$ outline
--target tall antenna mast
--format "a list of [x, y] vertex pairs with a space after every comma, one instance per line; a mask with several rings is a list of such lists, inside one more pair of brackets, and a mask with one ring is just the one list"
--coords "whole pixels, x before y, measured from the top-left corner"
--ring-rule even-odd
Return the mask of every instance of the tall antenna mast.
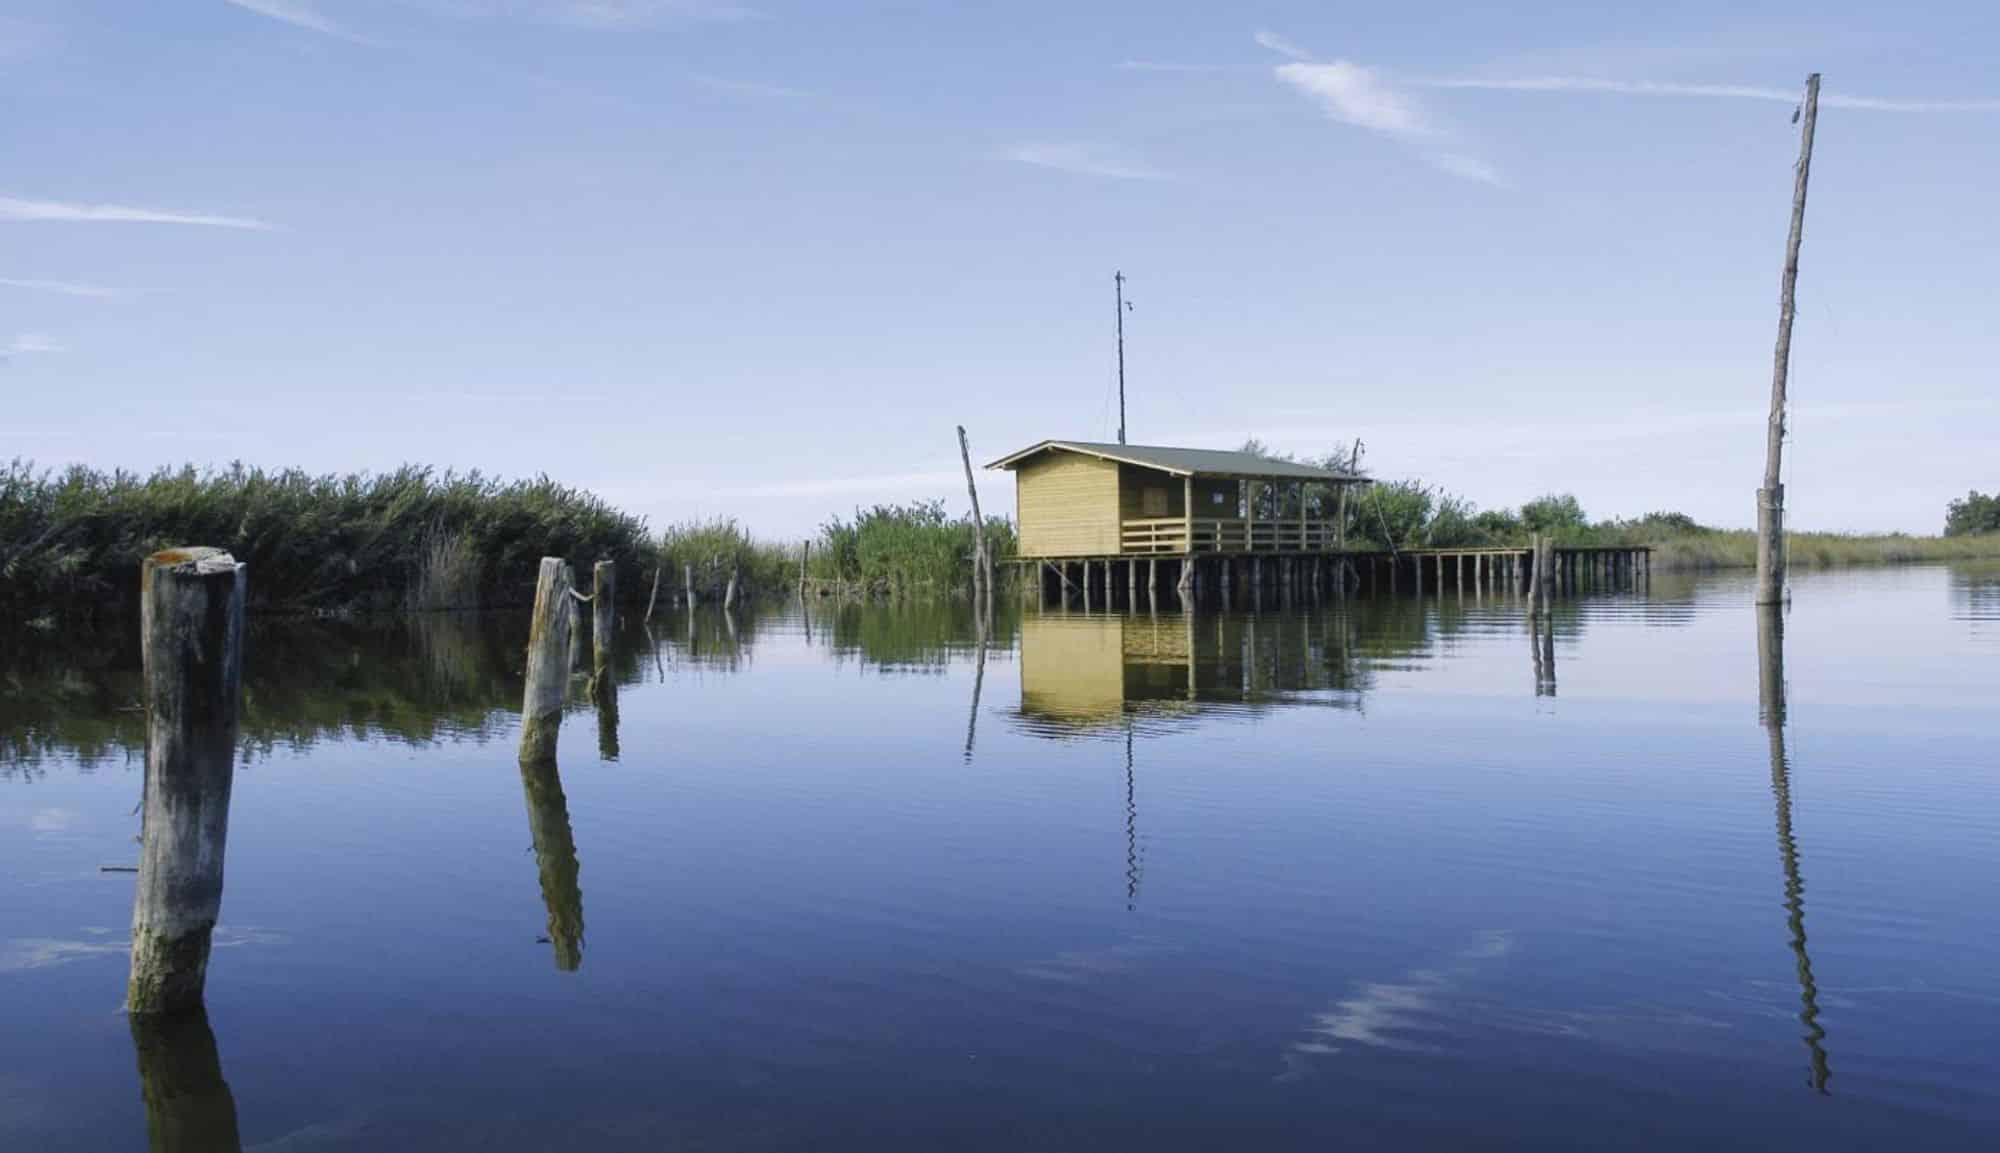
[[1126, 308], [1122, 295], [1123, 271], [1115, 271], [1114, 278], [1116, 298], [1119, 407], [1118, 444], [1126, 444], [1126, 417], [1123, 336], [1123, 315]]

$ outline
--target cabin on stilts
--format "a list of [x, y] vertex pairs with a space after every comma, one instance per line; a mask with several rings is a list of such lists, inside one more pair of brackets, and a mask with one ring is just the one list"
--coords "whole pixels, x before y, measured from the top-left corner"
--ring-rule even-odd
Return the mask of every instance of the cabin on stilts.
[[1014, 472], [1017, 486], [1018, 561], [1027, 577], [1037, 571], [1060, 588], [1079, 588], [1088, 602], [1101, 591], [1106, 604], [1119, 584], [1129, 593], [1158, 591], [1164, 579], [1183, 592], [1198, 591], [1208, 579], [1226, 589], [1233, 579], [1257, 590], [1268, 584], [1301, 592], [1336, 579], [1329, 559], [1343, 553], [1346, 545], [1336, 514], [1343, 489], [1370, 482], [1358, 474], [1232, 451], [1048, 440], [993, 461], [986, 467]]

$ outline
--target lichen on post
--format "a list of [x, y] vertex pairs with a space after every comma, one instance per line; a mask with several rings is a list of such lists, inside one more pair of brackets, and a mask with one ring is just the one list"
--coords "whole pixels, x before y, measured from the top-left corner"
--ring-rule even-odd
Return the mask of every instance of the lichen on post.
[[562, 558], [544, 557], [541, 561], [527, 649], [519, 757], [524, 763], [554, 759], [570, 665], [568, 654], [573, 615], [569, 596], [573, 579], [570, 567]]
[[178, 548], [155, 553], [143, 562], [141, 577], [142, 660], [147, 712], [146, 762], [142, 806], [142, 844], [134, 903], [127, 1009], [136, 1015], [182, 1012], [201, 1005], [211, 937], [219, 912], [241, 692], [241, 656], [246, 594], [246, 568], [219, 548]]

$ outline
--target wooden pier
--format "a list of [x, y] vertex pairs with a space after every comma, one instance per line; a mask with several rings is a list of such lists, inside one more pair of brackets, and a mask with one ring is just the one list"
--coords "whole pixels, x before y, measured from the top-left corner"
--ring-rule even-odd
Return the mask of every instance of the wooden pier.
[[[1355, 551], [1262, 547], [1253, 542], [1248, 547], [1173, 553], [1129, 552], [1067, 557], [1022, 558], [1015, 562], [1020, 588], [1038, 593], [1043, 602], [1094, 608], [1154, 603], [1171, 593], [1186, 596], [1190, 604], [1257, 607], [1342, 598], [1351, 595], [1529, 595], [1534, 577], [1535, 551], [1531, 545]], [[1588, 591], [1644, 590], [1650, 582], [1650, 546], [1556, 546], [1552, 549], [1554, 592], [1559, 595]]]

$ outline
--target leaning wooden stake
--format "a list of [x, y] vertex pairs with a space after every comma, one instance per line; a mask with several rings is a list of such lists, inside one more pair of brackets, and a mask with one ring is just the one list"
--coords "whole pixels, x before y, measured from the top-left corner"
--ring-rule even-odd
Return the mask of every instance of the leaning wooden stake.
[[616, 620], [615, 597], [616, 574], [614, 561], [597, 561], [593, 566], [592, 629], [593, 653], [593, 673], [601, 676], [610, 665]]
[[569, 652], [573, 615], [570, 607], [572, 578], [570, 566], [559, 557], [544, 557], [541, 561], [527, 649], [519, 758], [523, 763], [554, 759], [570, 667]]
[[657, 599], [661, 575], [662, 565], [656, 565], [655, 572], [643, 622], [650, 622]]
[[798, 589], [801, 600], [807, 595], [808, 573], [808, 567], [812, 541], [808, 539], [803, 542], [799, 568]]
[[[973, 589], [975, 600], [985, 599], [990, 601], [992, 588], [992, 568], [986, 540], [984, 523], [970, 461], [967, 437], [963, 426], [956, 426], [972, 511], [975, 551], [974, 556]], [[1107, 582], [1107, 600], [1109, 587]]]
[[1758, 576], [1755, 604], [1779, 603], [1785, 592], [1785, 558], [1783, 553], [1784, 495], [1781, 480], [1781, 461], [1791, 340], [1795, 311], [1795, 292], [1815, 128], [1820, 75], [1815, 72], [1808, 77], [1804, 102], [1800, 154], [1796, 167], [1794, 199], [1781, 284], [1781, 310], [1774, 355], [1774, 369], [1767, 432], [1767, 454], [1763, 485], [1758, 492]]
[[212, 931], [219, 913], [241, 689], [241, 656], [247, 581], [245, 567], [217, 548], [167, 550], [148, 557], [142, 567], [142, 649], [147, 719], [141, 850], [134, 903], [127, 1008], [134, 1015], [184, 1012], [201, 1006]]

